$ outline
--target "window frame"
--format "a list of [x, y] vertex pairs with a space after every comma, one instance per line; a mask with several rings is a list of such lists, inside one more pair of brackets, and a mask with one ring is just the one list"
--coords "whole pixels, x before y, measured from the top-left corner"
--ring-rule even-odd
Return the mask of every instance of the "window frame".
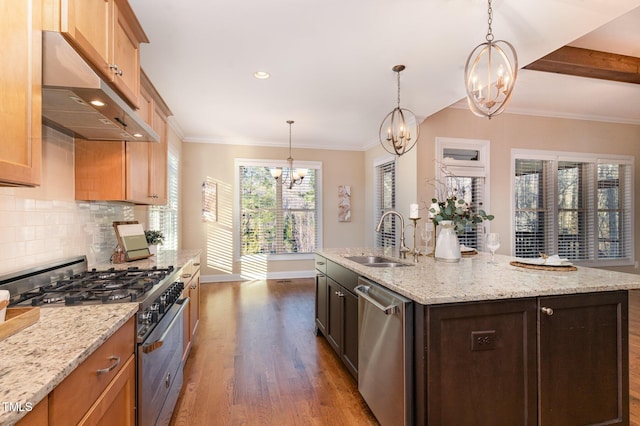
[[[265, 259], [268, 261], [280, 261], [303, 260], [314, 259], [314, 253], [286, 253], [274, 254], [270, 253], [241, 255], [240, 251], [241, 243], [240, 233], [241, 225], [240, 168], [242, 166], [251, 167], [288, 168], [290, 164], [285, 160], [237, 158], [234, 161], [234, 181], [235, 185], [234, 196], [233, 233], [234, 257], [234, 261], [239, 262], [245, 260], [249, 261], [257, 259]], [[322, 162], [318, 161], [306, 161], [294, 160], [294, 168], [301, 168], [314, 169], [316, 172], [316, 237], [316, 250], [322, 248], [322, 227], [323, 223], [322, 214], [323, 209], [322, 196]]]
[[[599, 211], [597, 201], [598, 182], [597, 177], [597, 167], [601, 164], [613, 164], [629, 166], [629, 188], [627, 192], [630, 198], [627, 202], [629, 206], [628, 221], [632, 241], [629, 245], [629, 252], [626, 257], [613, 259], [609, 258], [594, 258], [581, 260], [575, 259], [570, 260], [576, 265], [590, 267], [606, 267], [629, 266], [635, 264], [635, 245], [633, 241], [635, 236], [635, 195], [634, 191], [635, 157], [627, 155], [586, 153], [559, 151], [519, 149], [511, 149], [510, 210], [511, 227], [510, 231], [511, 247], [511, 255], [515, 257], [516, 249], [516, 227], [515, 184], [516, 160], [530, 160], [551, 161], [554, 166], [550, 168], [553, 175], [553, 194], [543, 194], [543, 196], [554, 203], [550, 218], [553, 235], [553, 242], [546, 237], [544, 243], [547, 248], [552, 243], [557, 250], [559, 236], [558, 221], [559, 202], [557, 198], [558, 172], [558, 162], [572, 162], [593, 164], [595, 168], [595, 181], [588, 184], [595, 193], [589, 195], [594, 204], [586, 209], [587, 217], [597, 217]], [[587, 225], [594, 229], [585, 231], [589, 234], [595, 239], [588, 244], [595, 244], [593, 251], [597, 252], [599, 237], [597, 219], [584, 221]], [[545, 235], [550, 231], [546, 228]]]
[[[436, 137], [435, 144], [435, 166], [436, 192], [434, 196], [438, 198], [437, 194], [447, 194], [446, 182], [449, 175], [458, 178], [483, 178], [482, 184], [481, 207], [487, 214], [491, 214], [490, 201], [490, 140], [441, 137]], [[444, 153], [445, 149], [469, 150], [478, 151], [478, 160], [461, 160], [449, 158], [445, 158]], [[485, 221], [477, 225], [476, 231], [476, 249], [482, 252], [485, 248], [484, 235], [490, 231], [491, 221]]]
[[[379, 197], [382, 183], [379, 178], [379, 167], [393, 162], [393, 171], [394, 175], [393, 180], [393, 206], [387, 210], [392, 210], [396, 209], [398, 192], [397, 183], [397, 172], [398, 164], [397, 157], [393, 155], [385, 155], [375, 159], [373, 163], [374, 188], [373, 205], [373, 218], [374, 222], [373, 231], [373, 247], [384, 247], [378, 245], [379, 243], [380, 233], [375, 230], [382, 214], [380, 211], [380, 207], [379, 202], [382, 201]], [[396, 217], [393, 215], [387, 217], [395, 225], [394, 232], [395, 241], [392, 247], [399, 247], [399, 231], [398, 233], [399, 222]]]

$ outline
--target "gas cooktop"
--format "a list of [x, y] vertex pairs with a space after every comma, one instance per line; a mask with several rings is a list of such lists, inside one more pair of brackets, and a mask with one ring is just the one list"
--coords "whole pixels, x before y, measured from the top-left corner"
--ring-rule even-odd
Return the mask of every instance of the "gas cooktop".
[[88, 270], [85, 256], [59, 264], [50, 265], [22, 272], [13, 276], [0, 277], [0, 288], [9, 289], [11, 296], [10, 306], [68, 306], [88, 304], [103, 304], [123, 302], [137, 302], [141, 304], [145, 300], [158, 292], [164, 291], [175, 275], [174, 267], [142, 269], [135, 267], [119, 270], [112, 268], [105, 270]]

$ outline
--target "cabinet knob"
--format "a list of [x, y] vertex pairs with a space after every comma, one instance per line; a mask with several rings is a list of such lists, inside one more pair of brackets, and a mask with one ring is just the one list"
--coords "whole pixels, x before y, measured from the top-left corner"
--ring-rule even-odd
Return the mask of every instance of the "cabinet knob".
[[554, 313], [553, 309], [548, 307], [542, 307], [541, 310], [544, 313], [549, 316], [552, 316]]

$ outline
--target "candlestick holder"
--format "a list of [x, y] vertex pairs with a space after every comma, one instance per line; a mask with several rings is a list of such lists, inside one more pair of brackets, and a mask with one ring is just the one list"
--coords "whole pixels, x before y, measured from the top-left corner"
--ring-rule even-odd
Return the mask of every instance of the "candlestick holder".
[[417, 222], [422, 218], [418, 217], [416, 218], [410, 218], [410, 219], [413, 223], [413, 247], [410, 253], [414, 254], [413, 255], [414, 262], [416, 263], [418, 262], [418, 258], [421, 254], [419, 249], [417, 247]]

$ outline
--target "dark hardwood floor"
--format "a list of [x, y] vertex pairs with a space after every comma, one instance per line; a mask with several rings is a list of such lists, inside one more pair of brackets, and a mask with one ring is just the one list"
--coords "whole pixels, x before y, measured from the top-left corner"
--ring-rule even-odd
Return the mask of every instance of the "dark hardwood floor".
[[[203, 284], [201, 292], [201, 317], [197, 338], [185, 368], [184, 386], [170, 425], [190, 426], [197, 425], [377, 425], [375, 419], [358, 393], [356, 384], [329, 347], [325, 339], [313, 335], [314, 283], [311, 278], [287, 281], [257, 281]], [[630, 426], [640, 426], [640, 291], [631, 291], [629, 302]]]
[[256, 281], [203, 284], [201, 290], [201, 318], [196, 340], [186, 365], [183, 390], [177, 403], [171, 425], [201, 425], [377, 425], [375, 419], [357, 391], [357, 384], [337, 359], [325, 339], [314, 335], [314, 279], [299, 279], [287, 281]]

